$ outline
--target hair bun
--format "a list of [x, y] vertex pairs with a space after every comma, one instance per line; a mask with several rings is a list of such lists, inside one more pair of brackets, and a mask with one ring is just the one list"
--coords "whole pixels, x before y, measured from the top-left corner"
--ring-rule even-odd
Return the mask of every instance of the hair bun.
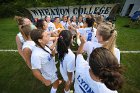
[[[100, 75], [101, 80], [106, 86], [107, 87], [112, 90], [116, 90], [122, 87], [123, 82], [123, 78], [119, 72], [104, 68], [103, 70], [102, 68], [102, 73], [101, 71]], [[117, 85], [116, 86], [116, 84], [117, 84]]]

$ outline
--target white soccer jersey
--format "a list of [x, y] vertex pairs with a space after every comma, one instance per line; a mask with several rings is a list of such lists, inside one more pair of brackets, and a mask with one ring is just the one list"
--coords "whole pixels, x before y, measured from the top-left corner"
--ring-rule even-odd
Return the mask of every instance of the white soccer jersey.
[[[51, 81], [51, 83], [53, 83], [58, 79], [57, 76], [56, 72], [57, 72], [56, 66], [54, 61], [53, 57], [51, 57], [49, 53], [48, 53], [42, 49], [38, 47], [35, 47], [32, 53], [31, 58], [31, 63], [32, 69], [39, 69], [41, 73], [44, 78]], [[50, 49], [47, 47], [44, 48], [49, 52], [50, 52]]]
[[24, 48], [28, 48], [32, 51], [34, 50], [32, 49], [36, 46], [35, 45], [34, 41], [28, 41], [24, 42], [24, 43], [22, 47], [22, 51]]
[[20, 31], [17, 35], [19, 38], [21, 43], [23, 44], [25, 41]]
[[113, 91], [107, 88], [104, 83], [98, 82], [94, 80], [90, 77], [89, 68], [90, 68], [87, 61], [85, 61], [82, 55], [83, 54], [79, 54], [78, 56], [77, 54], [76, 63], [76, 70], [75, 77], [75, 81], [74, 85], [75, 93], [118, 93], [117, 91]]
[[65, 30], [70, 30], [68, 29], [69, 25], [68, 22], [61, 21], [60, 23], [62, 24]]
[[71, 24], [75, 27], [77, 27], [77, 26], [76, 22], [72, 22]]
[[[88, 57], [87, 56], [87, 61], [89, 61], [89, 58], [91, 53], [95, 48], [102, 47], [102, 44], [101, 44], [97, 42], [91, 42], [89, 41], [85, 43], [84, 46], [83, 50], [87, 53]], [[118, 63], [120, 64], [120, 50], [117, 48], [114, 49], [114, 50], [116, 58], [118, 59]]]
[[78, 22], [78, 27], [81, 27], [79, 28], [83, 27], [84, 23], [83, 25], [83, 22]]
[[55, 23], [49, 22], [48, 25], [48, 31], [50, 31], [55, 32], [56, 28], [54, 24]]
[[74, 79], [75, 63], [75, 54], [70, 50], [72, 49], [68, 49], [68, 54], [66, 54], [63, 61], [61, 62], [60, 63], [60, 72], [62, 76], [65, 81], [68, 81], [68, 77], [67, 72], [73, 72], [73, 77], [72, 75], [73, 78], [71, 79]]
[[93, 28], [93, 29], [90, 27], [86, 27], [88, 28], [80, 28], [76, 31], [80, 32], [81, 36], [85, 36], [87, 41], [90, 41], [97, 42], [96, 34], [96, 30], [98, 29]]

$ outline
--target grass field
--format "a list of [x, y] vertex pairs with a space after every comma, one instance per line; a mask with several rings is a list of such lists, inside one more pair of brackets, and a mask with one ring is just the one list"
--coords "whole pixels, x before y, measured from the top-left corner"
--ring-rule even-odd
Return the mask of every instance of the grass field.
[[[50, 87], [45, 87], [41, 82], [34, 78], [31, 71], [28, 69], [23, 60], [19, 55], [17, 52], [0, 52], [0, 93], [49, 93], [50, 89]], [[125, 69], [126, 69], [124, 74], [125, 78], [125, 83], [122, 89], [118, 91], [120, 92], [118, 93], [140, 93], [140, 68], [139, 70], [140, 64], [140, 54], [121, 54], [121, 64], [124, 65]], [[124, 18], [118, 17], [117, 20], [116, 24], [118, 32], [117, 44], [118, 48], [122, 51], [129, 50], [129, 51], [133, 50], [137, 51], [140, 50], [140, 25], [137, 25], [134, 27], [129, 28], [123, 27], [124, 25], [129, 23], [129, 22], [128, 18]], [[17, 26], [15, 22], [12, 18], [8, 18], [4, 19], [0, 19], [0, 49], [16, 49], [15, 37], [18, 32], [18, 30]], [[61, 84], [61, 85], [58, 89], [58, 93], [62, 93], [63, 88], [63, 84]], [[60, 74], [59, 77], [61, 78]]]

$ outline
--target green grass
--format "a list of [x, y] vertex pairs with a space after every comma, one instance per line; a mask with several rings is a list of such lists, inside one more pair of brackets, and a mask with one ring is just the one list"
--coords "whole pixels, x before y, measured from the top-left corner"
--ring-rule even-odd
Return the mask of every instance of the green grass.
[[[33, 76], [31, 70], [27, 67], [25, 63], [18, 53], [12, 52], [0, 52], [1, 61], [0, 64], [0, 93], [49, 93], [51, 86], [49, 87], [47, 87], [44, 85]], [[64, 85], [61, 85], [58, 90], [60, 92], [58, 93], [62, 93], [62, 86]], [[58, 68], [58, 65], [57, 66]], [[60, 75], [59, 76], [60, 78]]]
[[[0, 93], [49, 93], [50, 89], [50, 87], [46, 87], [32, 75], [32, 73], [28, 68], [23, 60], [17, 52], [0, 52]], [[120, 91], [119, 89], [119, 93], [140, 93], [140, 71], [139, 66], [140, 68], [140, 54], [121, 54], [121, 60], [122, 66], [123, 64], [126, 69], [124, 75], [125, 79], [125, 83], [124, 86]], [[134, 27], [129, 28], [123, 27], [125, 25], [129, 23], [129, 22], [128, 18], [124, 18], [118, 17], [117, 20], [116, 24], [118, 32], [117, 45], [120, 50], [140, 50], [140, 41], [139, 43], [140, 37], [140, 26], [138, 25]], [[11, 18], [7, 18], [5, 19], [0, 19], [0, 49], [16, 49], [15, 37], [18, 32], [18, 29], [15, 21]], [[62, 93], [63, 88], [63, 84], [61, 84], [61, 85], [58, 89], [58, 93]], [[60, 75], [59, 73], [59, 78], [63, 78]]]
[[14, 19], [8, 18], [6, 19], [0, 19], [0, 49], [16, 49], [15, 37], [18, 32], [19, 32], [18, 29], [16, 22], [15, 23]]
[[[138, 25], [136, 25], [130, 28], [126, 27], [123, 26], [129, 24], [130, 19], [129, 21], [128, 18], [123, 18], [119, 17], [117, 20], [116, 25], [118, 33], [117, 44], [117, 45], [120, 50], [124, 50], [128, 51], [129, 49], [129, 51], [134, 50], [140, 50], [140, 24]], [[131, 23], [130, 25], [132, 25]]]
[[124, 73], [125, 78], [125, 82], [124, 86], [120, 91], [120, 93], [140, 93], [140, 71], [139, 66], [140, 68], [140, 61], [139, 63], [140, 59], [140, 54], [121, 54], [121, 61], [125, 69], [126, 69]]

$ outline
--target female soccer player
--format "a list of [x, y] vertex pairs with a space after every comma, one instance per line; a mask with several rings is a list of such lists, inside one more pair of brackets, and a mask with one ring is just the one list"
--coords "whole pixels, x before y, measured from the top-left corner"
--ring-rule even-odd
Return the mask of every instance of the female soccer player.
[[69, 93], [70, 91], [70, 86], [72, 83], [74, 78], [75, 64], [75, 55], [70, 48], [70, 46], [72, 42], [72, 36], [71, 32], [67, 30], [63, 30], [59, 35], [57, 47], [58, 55], [60, 62], [60, 72], [65, 82], [65, 87], [64, 89], [65, 93]]
[[77, 52], [76, 66], [75, 81], [74, 87], [75, 91], [75, 93], [118, 93], [117, 90], [121, 88], [123, 83], [123, 77], [121, 72], [122, 72], [121, 66], [119, 65], [117, 60], [115, 56], [107, 49], [102, 47], [96, 49], [92, 51], [91, 55], [90, 53], [89, 64], [88, 62], [84, 60], [83, 55], [82, 57], [83, 48], [85, 41], [81, 39], [82, 41], [80, 42], [82, 42]]
[[119, 64], [120, 62], [120, 51], [118, 48], [117, 49], [115, 45], [116, 45], [117, 32], [116, 31], [110, 22], [104, 22], [106, 23], [101, 23], [98, 27], [96, 33], [96, 37], [98, 41], [99, 42], [86, 42], [84, 46], [84, 49], [83, 49], [86, 53], [87, 51], [88, 57], [87, 61], [88, 60], [90, 55], [92, 51], [93, 50], [98, 47], [103, 47], [108, 49], [115, 55], [118, 60]]
[[32, 40], [35, 42], [36, 46], [34, 49], [33, 53], [32, 51], [31, 60], [32, 71], [34, 75], [34, 76], [47, 86], [51, 85], [52, 83], [52, 87], [50, 93], [56, 93], [59, 83], [59, 81], [56, 73], [57, 71], [55, 63], [53, 56], [55, 55], [55, 50], [52, 50], [52, 51], [45, 45], [49, 42], [49, 38], [48, 33], [47, 31], [44, 31], [40, 29], [34, 29], [31, 33], [30, 35]]
[[25, 25], [21, 27], [21, 31], [24, 39], [25, 41], [22, 47], [23, 57], [24, 55], [25, 61], [26, 63], [29, 68], [31, 69], [31, 56], [33, 49], [35, 46], [35, 45], [34, 41], [31, 40], [30, 35], [31, 29], [30, 25]]

